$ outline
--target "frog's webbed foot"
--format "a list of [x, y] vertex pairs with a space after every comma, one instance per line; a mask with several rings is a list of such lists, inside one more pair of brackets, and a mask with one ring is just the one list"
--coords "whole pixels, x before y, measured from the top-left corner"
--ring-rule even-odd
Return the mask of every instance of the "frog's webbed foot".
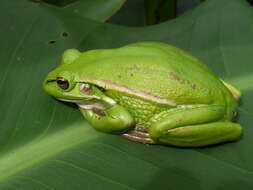
[[155, 143], [162, 144], [168, 144], [176, 146], [187, 147], [197, 147], [215, 144], [223, 142], [236, 140], [240, 137], [242, 133], [242, 129], [240, 125], [229, 121], [225, 121], [224, 118], [225, 108], [220, 105], [207, 105], [205, 106], [200, 106], [193, 108], [177, 108], [170, 110], [162, 112], [151, 119], [151, 126], [149, 130], [150, 137], [154, 140]]
[[154, 144], [154, 141], [152, 140], [147, 132], [143, 132], [134, 130], [131, 130], [127, 132], [122, 134], [122, 136], [130, 140], [146, 144]]

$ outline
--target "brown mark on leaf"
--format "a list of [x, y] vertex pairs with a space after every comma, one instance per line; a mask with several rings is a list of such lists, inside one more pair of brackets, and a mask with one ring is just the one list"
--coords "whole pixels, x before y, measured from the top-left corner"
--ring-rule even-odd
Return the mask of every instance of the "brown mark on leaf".
[[140, 71], [142, 69], [140, 67], [135, 64], [133, 66], [128, 68], [128, 70], [133, 71]]

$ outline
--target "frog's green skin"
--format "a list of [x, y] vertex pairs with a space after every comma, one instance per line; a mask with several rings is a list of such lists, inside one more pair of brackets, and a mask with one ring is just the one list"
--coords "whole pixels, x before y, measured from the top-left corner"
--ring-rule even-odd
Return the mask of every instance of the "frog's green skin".
[[97, 130], [110, 133], [118, 133], [127, 138], [144, 143], [163, 144], [167, 144], [185, 147], [196, 147], [209, 145], [238, 139], [241, 135], [242, 129], [239, 124], [231, 122], [237, 106], [237, 100], [241, 95], [240, 91], [220, 79], [196, 58], [177, 48], [163, 43], [155, 42], [142, 42], [132, 44], [116, 49], [110, 49], [92, 50], [81, 53], [73, 48], [65, 51], [62, 57], [61, 64], [54, 70], [48, 74], [43, 84], [45, 91], [56, 98], [60, 100], [76, 103], [84, 116]]

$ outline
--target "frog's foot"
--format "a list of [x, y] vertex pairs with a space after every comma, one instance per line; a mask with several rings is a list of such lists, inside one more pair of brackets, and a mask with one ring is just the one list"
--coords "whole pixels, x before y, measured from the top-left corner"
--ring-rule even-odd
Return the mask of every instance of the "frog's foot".
[[123, 134], [122, 135], [122, 136], [130, 140], [146, 144], [154, 144], [154, 141], [152, 140], [147, 132], [143, 132], [134, 130], [132, 130], [127, 132]]
[[222, 120], [224, 116], [224, 107], [219, 105], [209, 105], [207, 106], [200, 106], [193, 108], [175, 108], [174, 110], [170, 110], [162, 112], [156, 116], [151, 120], [151, 126], [149, 130], [150, 137], [158, 144], [167, 144], [176, 146], [187, 147], [198, 147], [215, 144], [223, 142], [236, 140], [240, 137], [242, 133], [242, 129], [240, 125], [229, 121]]

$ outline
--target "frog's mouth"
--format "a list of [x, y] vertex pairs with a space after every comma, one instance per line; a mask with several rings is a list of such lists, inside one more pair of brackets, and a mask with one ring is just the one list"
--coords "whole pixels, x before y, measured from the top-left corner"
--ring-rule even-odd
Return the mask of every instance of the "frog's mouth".
[[[47, 79], [44, 84], [44, 88], [48, 94], [52, 95], [55, 98], [60, 101], [72, 103], [76, 104], [80, 109], [91, 110], [102, 111], [115, 104], [116, 102], [111, 99], [106, 97], [101, 96], [103, 97], [98, 96], [94, 93], [91, 85], [83, 82], [78, 82], [73, 85], [72, 88], [70, 82], [66, 87], [70, 87], [66, 89], [65, 93], [63, 90], [65, 89], [60, 89], [56, 79], [52, 79], [52, 80]], [[58, 88], [59, 90], [54, 90]], [[61, 82], [60, 85], [62, 85]]]
[[58, 83], [56, 79], [46, 79], [44, 83], [44, 90], [49, 94], [55, 98], [61, 101], [79, 104], [82, 105], [83, 103], [84, 102], [92, 100], [100, 100], [100, 97], [99, 97], [94, 94], [92, 94], [92, 90], [90, 85], [85, 83], [79, 82], [72, 84], [70, 82], [64, 81], [60, 81], [60, 79], [57, 80], [59, 80]]

